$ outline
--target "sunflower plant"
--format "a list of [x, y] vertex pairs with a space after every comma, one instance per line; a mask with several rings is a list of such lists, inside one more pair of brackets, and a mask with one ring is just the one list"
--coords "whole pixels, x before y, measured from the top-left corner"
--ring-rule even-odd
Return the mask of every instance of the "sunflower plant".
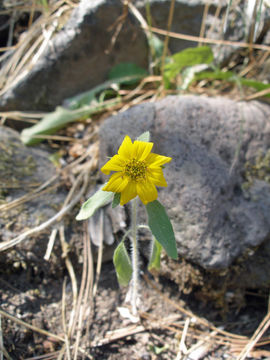
[[[83, 204], [76, 218], [78, 220], [83, 220], [92, 216], [97, 209], [111, 202], [113, 208], [119, 205], [124, 205], [131, 201], [132, 206], [131, 223], [131, 229], [126, 232], [122, 240], [115, 249], [113, 260], [118, 280], [121, 285], [127, 285], [131, 282], [131, 297], [132, 313], [135, 315], [137, 311], [138, 295], [139, 270], [137, 233], [139, 228], [148, 228], [152, 233], [151, 253], [148, 269], [159, 269], [160, 265], [160, 257], [162, 246], [172, 259], [177, 259], [177, 252], [174, 234], [172, 226], [164, 207], [157, 199], [158, 197], [157, 186], [166, 187], [167, 184], [163, 174], [163, 166], [173, 160], [169, 157], [157, 154], [152, 152], [153, 142], [149, 142], [150, 136], [150, 132], [145, 132], [133, 142], [128, 135], [126, 135], [116, 154], [106, 162], [100, 170], [106, 175], [111, 175], [107, 183], [102, 185], [100, 189]], [[145, 206], [148, 216], [148, 225], [137, 225], [137, 201], [138, 197]], [[131, 234], [131, 247], [132, 245], [131, 258], [124, 242]]]

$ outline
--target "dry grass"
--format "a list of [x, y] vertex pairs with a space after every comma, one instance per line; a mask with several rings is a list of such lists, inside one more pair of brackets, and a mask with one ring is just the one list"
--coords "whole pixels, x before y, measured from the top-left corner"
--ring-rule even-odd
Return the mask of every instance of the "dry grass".
[[[66, 297], [66, 279], [63, 280], [61, 317], [64, 334], [59, 336], [27, 323], [15, 316], [0, 309], [0, 359], [11, 359], [5, 348], [1, 327], [1, 317], [43, 336], [56, 339], [62, 344], [61, 350], [34, 359], [72, 359], [85, 358], [92, 359], [91, 348], [114, 342], [134, 334], [155, 329], [166, 329], [179, 338], [179, 347], [175, 359], [185, 359], [195, 353], [205, 354], [218, 345], [226, 345], [229, 355], [240, 360], [246, 359], [248, 355], [258, 359], [262, 356], [270, 357], [270, 352], [260, 349], [261, 345], [270, 344], [270, 338], [263, 337], [270, 324], [270, 312], [268, 312], [255, 333], [251, 338], [224, 331], [171, 300], [160, 291], [155, 283], [144, 277], [147, 283], [164, 303], [169, 303], [177, 310], [177, 315], [161, 319], [150, 313], [140, 312], [142, 323], [128, 326], [109, 332], [99, 339], [90, 340], [89, 329], [94, 307], [95, 297], [98, 291], [98, 284], [102, 261], [102, 246], [100, 247], [95, 273], [93, 257], [90, 244], [90, 235], [85, 222], [83, 226], [83, 255], [82, 276], [78, 290], [77, 276], [69, 257], [63, 222], [58, 231], [55, 226], [70, 210], [84, 198], [89, 190], [89, 175], [98, 169], [98, 142], [94, 141], [96, 128], [93, 128], [93, 138], [86, 141], [92, 144], [86, 148], [82, 155], [62, 169], [59, 174], [46, 183], [20, 198], [0, 206], [0, 212], [6, 212], [59, 186], [60, 181], [67, 176], [72, 180], [72, 185], [62, 208], [54, 217], [8, 241], [0, 243], [0, 251], [6, 251], [50, 226], [52, 230], [45, 259], [49, 261], [53, 243], [59, 230], [63, 256], [72, 285], [73, 302], [71, 311], [67, 314]], [[6, 10], [9, 14], [29, 12], [28, 28], [19, 39], [15, 46], [10, 41], [14, 34], [14, 24], [10, 24], [8, 45], [0, 50], [3, 54], [0, 59], [2, 66], [0, 73], [0, 96], [12, 88], [36, 63], [56, 32], [63, 26], [69, 14], [78, 2], [60, 0], [50, 1], [48, 6], [42, 6], [40, 1], [30, 1], [24, 2], [16, 1]], [[153, 32], [166, 37], [161, 72], [164, 67], [164, 63], [170, 38], [179, 39], [202, 44], [214, 44], [245, 48], [251, 51], [260, 50], [253, 56], [262, 62], [269, 58], [270, 46], [250, 43], [226, 41], [222, 39], [216, 40], [205, 38], [205, 19], [210, 6], [206, 4], [199, 37], [170, 32], [174, 8], [174, 0], [172, 0], [167, 29], [159, 29], [149, 26], [130, 1], [125, 5], [139, 21], [147, 36]], [[154, 101], [158, 98], [174, 91], [165, 91], [161, 76], [148, 76], [134, 90], [120, 90], [121, 102], [112, 106], [98, 116], [102, 118], [145, 101]], [[6, 118], [34, 122], [40, 119], [45, 114], [32, 114], [14, 111], [0, 114], [3, 124]], [[220, 94], [222, 89], [219, 84], [208, 90], [204, 81], [191, 88], [196, 93]], [[77, 141], [74, 137], [64, 135], [46, 136], [47, 139], [64, 141], [69, 145]], [[241, 70], [242, 74], [254, 73], [257, 62], [251, 59]], [[255, 99], [270, 93], [269, 89], [264, 91], [247, 95], [245, 99]], [[118, 22], [112, 45], [121, 30], [121, 21], [126, 20], [124, 15]], [[189, 337], [194, 344], [188, 349], [185, 342]], [[34, 22], [34, 14], [37, 10], [41, 15]], [[219, 7], [215, 15], [219, 17]], [[238, 93], [238, 97], [242, 99], [242, 94]]]

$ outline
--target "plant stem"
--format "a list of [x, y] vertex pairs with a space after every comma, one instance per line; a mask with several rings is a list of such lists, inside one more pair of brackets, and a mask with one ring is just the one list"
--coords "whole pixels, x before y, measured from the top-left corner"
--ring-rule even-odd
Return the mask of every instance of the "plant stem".
[[139, 271], [138, 260], [138, 256], [137, 235], [137, 200], [136, 198], [132, 200], [132, 230], [131, 228], [132, 234], [132, 266], [133, 270], [132, 277], [132, 290], [131, 299], [132, 311], [133, 315], [137, 315], [137, 305], [136, 307], [138, 292], [138, 275]]

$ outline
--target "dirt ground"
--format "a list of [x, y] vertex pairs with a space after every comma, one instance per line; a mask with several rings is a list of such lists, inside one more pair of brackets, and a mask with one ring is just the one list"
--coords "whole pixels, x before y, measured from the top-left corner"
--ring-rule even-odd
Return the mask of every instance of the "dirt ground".
[[[245, 342], [245, 336], [251, 336], [267, 312], [267, 296], [256, 293], [247, 293], [245, 297], [246, 305], [239, 309], [232, 305], [226, 314], [213, 303], [203, 301], [196, 296], [196, 292], [185, 295], [179, 291], [179, 286], [164, 277], [153, 277], [145, 268], [142, 257], [141, 266], [142, 270], [140, 296], [141, 294], [140, 321], [136, 324], [122, 317], [118, 311], [118, 307], [125, 307], [126, 288], [119, 289], [112, 262], [103, 263], [95, 295], [91, 293], [85, 304], [82, 316], [83, 320], [70, 339], [70, 359], [76, 358], [73, 352], [76, 337], [79, 337], [78, 359], [145, 359], [184, 359], [184, 352], [203, 339], [200, 347], [191, 353], [190, 359], [234, 359]], [[63, 347], [64, 340], [55, 339], [54, 335], [64, 339], [72, 307], [72, 285], [63, 263], [57, 274], [47, 273], [30, 266], [19, 266], [16, 271], [1, 271], [0, 283], [1, 289], [1, 309], [16, 318], [1, 317], [4, 348], [11, 359], [57, 359]], [[37, 331], [17, 322], [21, 321], [51, 333], [45, 337]], [[260, 346], [258, 351], [250, 358], [270, 358], [262, 356], [267, 348]], [[80, 271], [78, 266], [78, 287], [82, 284]], [[217, 333], [220, 329], [228, 332]], [[40, 269], [44, 269], [44, 264], [40, 264]], [[62, 289], [65, 282], [65, 290]]]

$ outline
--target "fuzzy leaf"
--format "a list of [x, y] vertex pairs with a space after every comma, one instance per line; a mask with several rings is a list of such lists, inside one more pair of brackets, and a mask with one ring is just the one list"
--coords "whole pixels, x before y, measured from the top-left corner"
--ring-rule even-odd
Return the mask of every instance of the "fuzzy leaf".
[[119, 284], [124, 286], [128, 285], [132, 275], [132, 268], [131, 261], [126, 249], [123, 241], [121, 241], [115, 250], [113, 258], [113, 261], [115, 268]]
[[147, 131], [143, 133], [137, 138], [138, 141], [149, 142], [150, 140], [150, 133], [151, 132]]
[[[76, 215], [76, 220], [84, 220], [92, 216], [98, 208], [102, 207], [110, 203], [113, 199], [114, 193], [112, 192], [103, 191], [101, 188], [85, 202], [83, 204], [77, 216]], [[104, 187], [104, 185], [101, 186]]]
[[160, 268], [160, 259], [162, 247], [160, 243], [153, 237], [153, 240], [151, 256], [149, 263], [148, 268], [149, 271], [153, 269], [159, 270]]
[[47, 114], [37, 123], [33, 126], [23, 130], [21, 134], [21, 139], [24, 144], [29, 145], [34, 145], [39, 143], [43, 140], [41, 135], [51, 135], [71, 122], [86, 118], [111, 106], [120, 102], [119, 98], [112, 99], [112, 102], [106, 103], [98, 102], [97, 95], [116, 84], [118, 85], [137, 82], [141, 80], [146, 75], [137, 73], [129, 76], [125, 76], [107, 81], [90, 90], [68, 99], [64, 101], [64, 107], [60, 106], [55, 109], [56, 110]]
[[146, 209], [148, 214], [148, 223], [151, 230], [156, 239], [162, 246], [170, 257], [176, 260], [178, 256], [177, 252], [176, 243], [172, 226], [164, 207], [162, 206], [158, 200], [154, 200], [156, 201], [151, 202], [146, 205]]
[[24, 129], [21, 134], [21, 139], [24, 144], [29, 145], [33, 145], [38, 143], [42, 141], [42, 139], [35, 136], [50, 135], [54, 133], [65, 126], [69, 123], [78, 120], [84, 116], [84, 111], [74, 111], [61, 107], [57, 107], [55, 111], [47, 114], [36, 124], [34, 126]]

